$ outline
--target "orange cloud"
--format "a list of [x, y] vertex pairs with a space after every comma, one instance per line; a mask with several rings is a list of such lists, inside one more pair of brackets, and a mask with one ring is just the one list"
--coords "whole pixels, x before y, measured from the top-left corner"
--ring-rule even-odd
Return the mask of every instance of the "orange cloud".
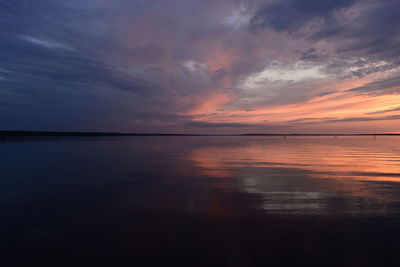
[[[346, 92], [346, 90], [366, 84], [369, 80], [364, 79], [361, 81], [351, 81], [347, 84], [342, 83], [335, 93], [320, 97], [317, 97], [305, 102], [295, 104], [257, 108], [253, 110], [246, 110], [234, 108], [227, 104], [235, 99], [232, 95], [228, 95], [224, 93], [218, 93], [208, 98], [202, 103], [189, 112], [190, 115], [197, 115], [194, 120], [215, 123], [270, 124], [272, 123], [290, 124], [294, 121], [310, 118], [316, 123], [319, 118], [321, 123], [331, 118], [331, 120], [339, 120], [348, 118], [367, 117], [373, 119], [379, 119], [383, 114], [370, 114], [372, 113], [391, 109], [399, 106], [400, 100], [400, 95], [363, 95]], [[395, 110], [389, 114], [396, 114]], [[225, 105], [226, 109], [220, 110]]]
[[233, 94], [221, 92], [216, 92], [218, 93], [213, 94], [205, 99], [202, 99], [199, 104], [187, 113], [185, 114], [188, 115], [202, 115], [217, 112], [219, 108], [230, 101], [234, 98]]

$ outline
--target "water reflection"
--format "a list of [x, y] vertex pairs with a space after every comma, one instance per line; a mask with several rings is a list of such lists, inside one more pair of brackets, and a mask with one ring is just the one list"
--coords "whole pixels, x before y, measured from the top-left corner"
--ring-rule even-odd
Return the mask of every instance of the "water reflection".
[[369, 138], [290, 138], [286, 139], [258, 137], [114, 137], [110, 138], [38, 138], [0, 141], [0, 206], [2, 213], [0, 224], [0, 246], [9, 260], [3, 259], [7, 266], [202, 266], [291, 266], [295, 265], [316, 266], [381, 266], [388, 262], [397, 262], [389, 266], [399, 266], [396, 244], [400, 241], [400, 178], [399, 174], [400, 138], [379, 138], [375, 141]]
[[319, 138], [297, 138], [282, 141], [278, 139], [257, 137], [249, 140], [244, 143], [234, 143], [221, 145], [215, 144], [194, 149], [188, 157], [200, 170], [203, 175], [209, 177], [217, 177], [224, 180], [237, 190], [251, 194], [257, 194], [263, 198], [263, 204], [259, 206], [269, 212], [306, 214], [311, 213], [322, 214], [339, 213], [383, 215], [397, 212], [397, 206], [399, 199], [398, 193], [400, 178], [400, 147], [399, 138], [383, 138], [378, 141], [373, 141], [368, 138], [343, 138], [339, 139]]

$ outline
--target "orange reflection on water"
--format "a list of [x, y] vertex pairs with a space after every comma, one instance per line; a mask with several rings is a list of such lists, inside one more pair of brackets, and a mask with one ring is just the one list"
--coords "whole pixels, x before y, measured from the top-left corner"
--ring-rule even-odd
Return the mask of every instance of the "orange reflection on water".
[[324, 206], [324, 199], [338, 193], [342, 196], [347, 196], [353, 200], [353, 206], [361, 205], [358, 201], [368, 199], [373, 200], [375, 204], [380, 206], [374, 212], [384, 212], [387, 203], [391, 202], [391, 196], [382, 193], [382, 188], [375, 187], [375, 183], [400, 183], [400, 137], [380, 137], [376, 140], [370, 137], [362, 137], [350, 138], [346, 137], [332, 138], [303, 138], [289, 137], [289, 139], [254, 137], [240, 140], [240, 137], [229, 145], [211, 145], [194, 149], [189, 158], [204, 176], [217, 178], [224, 180], [224, 184], [232, 191], [236, 190], [251, 193], [262, 194], [265, 198], [265, 209], [294, 209], [323, 210], [328, 208]]
[[353, 142], [359, 146], [347, 146], [349, 139], [345, 137], [343, 145], [340, 138], [334, 141], [323, 139], [322, 138], [317, 142], [313, 141], [309, 143], [305, 141], [294, 140], [293, 143], [289, 140], [282, 141], [277, 139], [273, 140], [269, 139], [264, 143], [254, 143], [241, 146], [232, 146], [228, 147], [212, 146], [199, 148], [193, 151], [190, 158], [207, 175], [224, 178], [232, 175], [232, 169], [243, 167], [261, 168], [262, 167], [280, 167], [285, 166], [292, 169], [297, 169], [308, 170], [318, 173], [318, 177], [328, 178], [329, 177], [338, 178], [400, 182], [400, 139], [391, 139], [388, 144], [388, 137], [380, 137], [387, 140], [379, 140], [373, 141], [363, 137], [359, 138], [363, 141], [357, 140]]

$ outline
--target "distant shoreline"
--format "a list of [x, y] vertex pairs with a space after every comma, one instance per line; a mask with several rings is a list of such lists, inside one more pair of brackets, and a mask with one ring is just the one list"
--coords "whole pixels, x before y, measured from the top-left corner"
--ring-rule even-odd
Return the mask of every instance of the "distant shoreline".
[[130, 133], [108, 132], [72, 132], [50, 131], [0, 131], [0, 137], [75, 137], [91, 137], [122, 136], [400, 136], [400, 133], [374, 133], [352, 134], [292, 134], [254, 134], [250, 133], [244, 134], [176, 134], [154, 133]]

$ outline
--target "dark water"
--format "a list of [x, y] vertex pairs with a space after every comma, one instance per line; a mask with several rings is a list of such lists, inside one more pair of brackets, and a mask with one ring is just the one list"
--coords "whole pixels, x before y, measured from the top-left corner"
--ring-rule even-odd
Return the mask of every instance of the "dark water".
[[69, 138], [0, 139], [0, 238], [2, 266], [261, 266], [376, 266], [400, 266], [398, 248], [400, 240], [400, 137], [380, 137], [375, 141], [370, 137], [341, 137], [337, 139], [326, 137], [298, 137], [285, 139], [266, 137], [77, 137]]

